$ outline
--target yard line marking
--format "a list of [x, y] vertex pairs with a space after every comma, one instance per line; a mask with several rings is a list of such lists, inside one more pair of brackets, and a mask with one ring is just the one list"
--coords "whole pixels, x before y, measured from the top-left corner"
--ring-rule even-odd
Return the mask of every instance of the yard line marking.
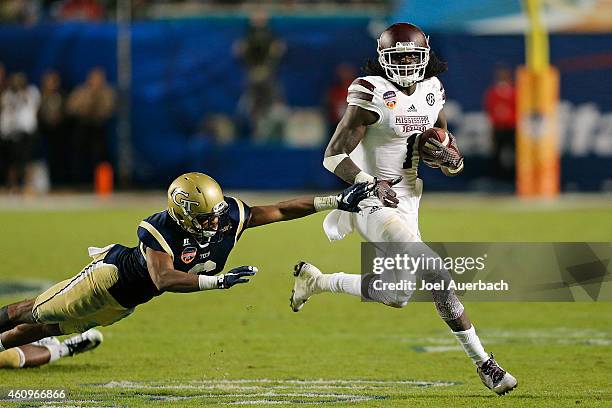
[[113, 381], [102, 384], [93, 384], [91, 385], [106, 388], [149, 389], [201, 389], [225, 387], [230, 388], [239, 388], [252, 389], [269, 388], [270, 385], [262, 386], [248, 384], [271, 384], [275, 388], [350, 388], [362, 388], [366, 386], [386, 388], [397, 385], [411, 385], [420, 387], [435, 386], [447, 386], [456, 385], [457, 383], [450, 381], [399, 380], [365, 380], [361, 379], [349, 380], [332, 379], [328, 380], [323, 379], [307, 380], [243, 379], [212, 379], [208, 380], [193, 380], [186, 383], [176, 382], [146, 381], [141, 382], [125, 381]]
[[[204, 403], [214, 400], [223, 405], [289, 404], [308, 404], [351, 403], [390, 398], [386, 393], [392, 392], [398, 387], [431, 387], [452, 386], [460, 383], [449, 381], [402, 380], [332, 379], [286, 379], [255, 378], [251, 379], [205, 379], [182, 382], [178, 381], [140, 381], [118, 380], [100, 384], [85, 384], [86, 386], [104, 389], [115, 389], [121, 392], [122, 397], [143, 398], [150, 400], [165, 401], [198, 400]], [[349, 391], [360, 391], [353, 394]]]

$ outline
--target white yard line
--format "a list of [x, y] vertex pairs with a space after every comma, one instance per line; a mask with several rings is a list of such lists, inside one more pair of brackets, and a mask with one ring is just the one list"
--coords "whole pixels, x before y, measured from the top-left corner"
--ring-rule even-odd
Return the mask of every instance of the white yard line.
[[[128, 390], [135, 392], [134, 398], [144, 397], [157, 400], [166, 401], [194, 400], [229, 399], [224, 405], [291, 404], [306, 404], [351, 403], [386, 398], [382, 393], [386, 391], [392, 391], [397, 387], [429, 387], [452, 386], [458, 384], [449, 381], [397, 380], [378, 380], [358, 379], [354, 380], [338, 379], [285, 379], [255, 378], [253, 379], [207, 379], [182, 382], [150, 381], [113, 381], [103, 384], [92, 384], [88, 386], [110, 389], [123, 390], [122, 395], [129, 397]], [[202, 391], [195, 395], [180, 395], [179, 391]], [[165, 392], [162, 394], [145, 393], [152, 390]], [[353, 390], [361, 392], [357, 394], [344, 392]], [[177, 390], [176, 395], [169, 392], [173, 390]]]
[[[484, 343], [489, 345], [514, 344], [576, 345], [601, 346], [608, 346], [612, 345], [612, 331], [604, 331], [592, 329], [584, 329], [562, 328], [538, 329], [520, 329], [516, 330], [498, 329], [483, 329], [478, 332]], [[439, 352], [458, 351], [462, 349], [451, 336], [430, 337], [413, 337], [389, 336], [399, 342], [412, 344], [411, 348], [415, 351], [420, 352]]]

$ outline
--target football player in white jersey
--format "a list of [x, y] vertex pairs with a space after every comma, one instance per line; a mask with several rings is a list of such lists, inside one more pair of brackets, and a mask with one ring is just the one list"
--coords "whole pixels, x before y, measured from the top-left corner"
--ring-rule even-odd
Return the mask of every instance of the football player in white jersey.
[[[392, 25], [383, 32], [378, 40], [378, 61], [369, 62], [365, 69], [368, 76], [357, 78], [348, 89], [348, 107], [325, 151], [324, 166], [347, 183], [366, 182], [375, 184], [375, 196], [361, 202], [362, 212], [352, 214], [335, 211], [329, 214], [324, 221], [325, 232], [331, 240], [341, 239], [355, 228], [369, 243], [415, 243], [437, 257], [421, 240], [418, 224], [419, 201], [422, 193], [422, 183], [417, 174], [420, 158], [432, 167], [439, 167], [447, 176], [454, 176], [463, 170], [463, 157], [459, 154], [454, 137], [449, 133], [451, 148], [435, 141], [425, 150], [422, 158], [417, 147], [420, 134], [431, 127], [447, 128], [443, 107], [445, 100], [444, 88], [436, 75], [446, 71], [447, 66], [430, 51], [429, 38], [416, 25], [400, 23]], [[432, 297], [438, 312], [476, 366], [481, 379], [488, 388], [501, 395], [515, 388], [517, 380], [497, 364], [485, 351], [460, 301], [452, 290], [432, 290]], [[293, 310], [298, 312], [311, 295], [322, 292], [345, 293], [375, 301], [394, 307], [404, 307], [413, 292], [388, 292], [373, 290], [372, 284], [358, 274], [335, 273], [323, 274], [313, 265], [301, 261], [295, 268], [296, 279], [290, 302]], [[437, 271], [449, 278], [448, 271]]]

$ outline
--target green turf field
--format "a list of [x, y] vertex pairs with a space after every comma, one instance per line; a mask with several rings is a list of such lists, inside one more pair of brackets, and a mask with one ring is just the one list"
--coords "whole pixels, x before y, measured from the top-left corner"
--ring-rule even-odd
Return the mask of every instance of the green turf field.
[[[187, 406], [282, 403], [295, 406], [320, 402], [328, 406], [388, 407], [534, 407], [612, 407], [612, 303], [473, 303], [465, 305], [488, 351], [493, 351], [501, 365], [519, 378], [519, 388], [504, 397], [498, 397], [483, 387], [472, 366], [430, 304], [416, 303], [400, 310], [361, 302], [354, 297], [324, 294], [312, 299], [300, 313], [292, 313], [287, 305], [292, 282], [291, 269], [296, 260], [308, 260], [326, 271], [360, 272], [358, 236], [330, 245], [321, 231], [322, 214], [301, 220], [246, 231], [227, 265], [253, 264], [261, 271], [251, 283], [227, 291], [187, 294], [165, 294], [138, 308], [135, 314], [111, 327], [102, 329], [106, 340], [96, 351], [37, 369], [0, 371], [0, 389], [67, 389], [70, 400], [44, 406], [122, 407]], [[137, 223], [157, 208], [137, 208], [65, 211], [0, 211], [0, 257], [0, 280], [40, 278], [56, 281], [77, 273], [88, 261], [86, 247], [116, 242], [134, 244]], [[532, 208], [528, 205], [496, 205], [474, 202], [456, 208], [424, 200], [421, 216], [422, 237], [434, 241], [612, 241], [612, 206]], [[1, 305], [19, 298], [8, 296], [0, 298]], [[2, 401], [0, 406], [21, 406]]]

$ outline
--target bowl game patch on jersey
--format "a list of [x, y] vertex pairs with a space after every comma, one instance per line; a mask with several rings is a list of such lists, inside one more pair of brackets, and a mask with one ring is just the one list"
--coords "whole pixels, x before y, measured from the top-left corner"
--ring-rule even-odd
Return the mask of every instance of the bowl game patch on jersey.
[[196, 247], [186, 247], [188, 248], [184, 248], [181, 254], [181, 261], [185, 263], [185, 264], [189, 264], [196, 258], [197, 252], [198, 252]]
[[385, 102], [386, 106], [390, 109], [394, 109], [396, 105], [397, 101], [396, 96], [396, 92], [394, 91], [388, 91], [383, 94], [383, 99]]

